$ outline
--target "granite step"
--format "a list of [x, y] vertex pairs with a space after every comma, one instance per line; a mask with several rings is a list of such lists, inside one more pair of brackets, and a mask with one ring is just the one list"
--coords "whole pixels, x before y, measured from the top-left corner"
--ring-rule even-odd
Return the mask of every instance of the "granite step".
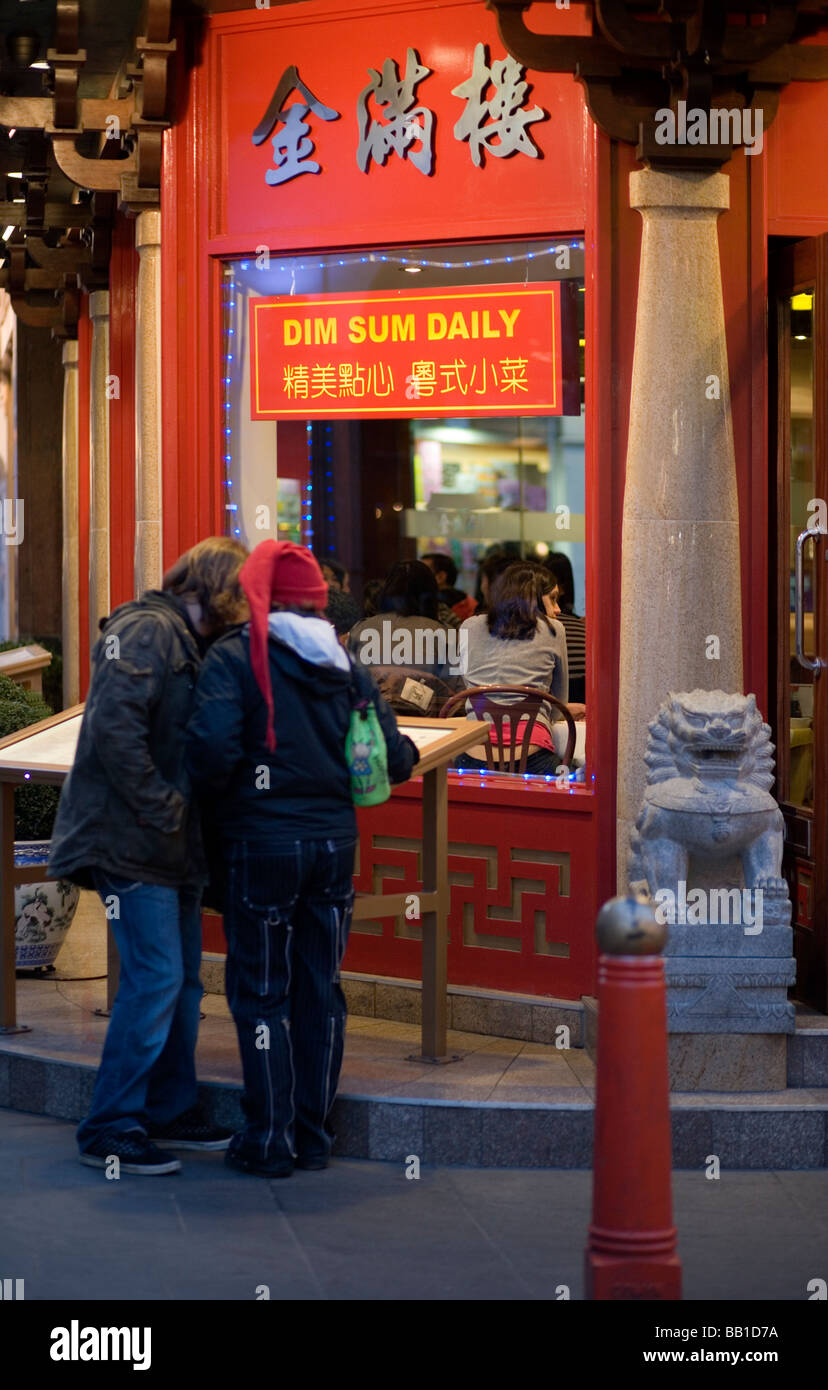
[[[449, 1165], [578, 1168], [591, 1167], [595, 1068], [585, 1047], [560, 1048], [537, 1037], [554, 1038], [544, 1015], [536, 1016], [529, 1039], [460, 1029], [460, 1010], [447, 1044], [462, 1060], [445, 1066], [431, 1066], [409, 1060], [418, 1051], [418, 1023], [354, 1015], [348, 1019], [344, 1064], [334, 1115], [337, 1152], [344, 1156], [402, 1162], [412, 1154], [429, 1163]], [[828, 1019], [799, 1011], [792, 1081], [785, 1089], [727, 1094], [696, 1091], [671, 1095], [674, 1164], [678, 1168], [703, 1170], [712, 1154], [724, 1169], [823, 1168], [828, 1144], [828, 1087], [823, 1070]], [[17, 981], [18, 1014], [32, 1031], [0, 1037], [0, 1105], [77, 1122], [87, 1112], [108, 1020], [97, 1012], [105, 1004], [105, 980], [61, 972], [59, 977]], [[204, 1100], [216, 1120], [235, 1128], [241, 1123], [239, 1058], [235, 1030], [223, 995], [205, 994], [196, 1059]]]
[[796, 1016], [796, 1032], [788, 1037], [787, 1068], [787, 1083], [790, 1088], [828, 1087], [828, 1017], [806, 1007], [797, 1005]]
[[[430, 1164], [490, 1167], [585, 1169], [592, 1165], [595, 1069], [586, 1049], [452, 1030], [448, 1034], [449, 1049], [462, 1060], [439, 1068], [409, 1060], [417, 1051], [418, 1025], [352, 1016], [348, 1024], [341, 1085], [333, 1116], [338, 1155], [403, 1163], [411, 1154]], [[718, 1157], [721, 1169], [819, 1169], [826, 1166], [828, 1143], [828, 1088], [806, 1084], [805, 1063], [822, 1040], [806, 1028], [802, 1036], [802, 1067], [798, 1086], [766, 1093], [677, 1093], [671, 1096], [674, 1165], [678, 1168], [704, 1170], [712, 1155]], [[63, 980], [18, 981], [19, 1013], [32, 1032], [0, 1037], [0, 1106], [77, 1122], [88, 1110], [108, 1020], [95, 1012], [104, 1002], [103, 980]], [[241, 1124], [239, 1060], [235, 1032], [224, 998], [205, 995], [197, 1058], [203, 1100], [216, 1120], [234, 1128]]]
[[[594, 1109], [592, 1099], [539, 1103], [477, 1101], [341, 1093], [333, 1110], [336, 1155], [404, 1163], [412, 1154], [428, 1164], [488, 1167], [587, 1169], [591, 1167]], [[670, 1102], [674, 1168], [704, 1170], [716, 1155], [722, 1173], [731, 1170], [819, 1169], [828, 1167], [828, 1088], [796, 1089], [771, 1094], [674, 1096]], [[0, 1106], [77, 1122], [87, 1112], [94, 1084], [95, 1065], [16, 1052], [0, 1049]], [[234, 1128], [241, 1126], [240, 1084], [208, 1081], [200, 1086], [201, 1098], [215, 1122]]]

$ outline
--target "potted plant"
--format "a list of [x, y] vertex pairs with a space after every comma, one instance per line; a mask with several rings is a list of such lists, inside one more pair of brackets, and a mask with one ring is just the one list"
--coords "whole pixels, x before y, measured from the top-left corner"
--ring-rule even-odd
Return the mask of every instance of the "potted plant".
[[[17, 969], [34, 970], [51, 969], [73, 919], [79, 898], [80, 889], [66, 880], [47, 881], [18, 885], [15, 890], [16, 963]], [[60, 792], [57, 786], [38, 784], [15, 789], [15, 867], [26, 867], [48, 863], [50, 843]], [[9, 678], [0, 676], [0, 737], [5, 737], [51, 716], [54, 712], [39, 695], [25, 690]]]

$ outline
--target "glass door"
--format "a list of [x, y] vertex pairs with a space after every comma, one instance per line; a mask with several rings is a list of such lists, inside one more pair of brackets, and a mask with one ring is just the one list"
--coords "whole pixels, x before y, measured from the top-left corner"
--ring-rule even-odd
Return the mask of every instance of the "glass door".
[[796, 998], [828, 1013], [828, 943], [826, 890], [828, 845], [828, 546], [828, 485], [826, 339], [828, 276], [828, 237], [819, 237], [786, 246], [771, 255], [772, 305], [775, 309], [776, 403], [774, 426], [777, 459], [775, 496], [771, 497], [771, 528], [775, 530], [775, 597], [771, 614], [776, 694], [777, 795], [785, 818], [784, 871], [791, 888], [797, 967]]

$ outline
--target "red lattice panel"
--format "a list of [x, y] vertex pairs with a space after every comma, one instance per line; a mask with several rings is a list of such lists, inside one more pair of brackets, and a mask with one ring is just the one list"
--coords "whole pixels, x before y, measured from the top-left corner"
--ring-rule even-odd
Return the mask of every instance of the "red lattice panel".
[[[574, 999], [593, 991], [595, 917], [598, 907], [595, 888], [593, 823], [589, 813], [553, 809], [547, 804], [508, 807], [451, 802], [449, 808], [449, 865], [450, 899], [448, 969], [450, 983]], [[384, 806], [360, 813], [360, 862], [355, 882], [359, 890], [416, 893], [420, 888], [420, 800], [396, 795]], [[419, 923], [390, 918], [378, 923], [355, 923], [343, 967], [349, 971], [417, 979], [420, 975], [421, 955]]]

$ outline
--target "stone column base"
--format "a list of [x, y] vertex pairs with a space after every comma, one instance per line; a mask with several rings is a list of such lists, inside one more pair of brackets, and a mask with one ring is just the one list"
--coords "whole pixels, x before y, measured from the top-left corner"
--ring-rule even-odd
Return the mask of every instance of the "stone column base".
[[785, 1034], [671, 1033], [667, 1042], [671, 1092], [764, 1092], [785, 1090], [787, 1083], [787, 1039]]
[[[671, 1093], [717, 1092], [723, 1094], [750, 1092], [768, 1092], [785, 1090], [788, 1084], [787, 1063], [789, 1041], [786, 1033], [733, 1033], [701, 1032], [670, 1033], [668, 1037], [668, 1061]], [[584, 1047], [592, 1061], [597, 1060], [598, 1004], [594, 997], [584, 997]]]
[[792, 953], [791, 908], [788, 899], [770, 899], [764, 907], [756, 894], [751, 894], [744, 923], [679, 923], [670, 926], [665, 958], [668, 1031], [674, 1034], [724, 1035], [730, 1038], [742, 1034], [757, 1035], [795, 1032], [795, 1009], [787, 998], [787, 988], [795, 982], [796, 966]]
[[795, 1007], [787, 1000], [787, 988], [795, 982], [796, 968], [793, 957], [778, 958], [667, 957], [665, 961], [667, 986], [667, 1030], [673, 1033], [725, 1034], [731, 1036], [736, 1034], [793, 1033], [795, 1029]]

